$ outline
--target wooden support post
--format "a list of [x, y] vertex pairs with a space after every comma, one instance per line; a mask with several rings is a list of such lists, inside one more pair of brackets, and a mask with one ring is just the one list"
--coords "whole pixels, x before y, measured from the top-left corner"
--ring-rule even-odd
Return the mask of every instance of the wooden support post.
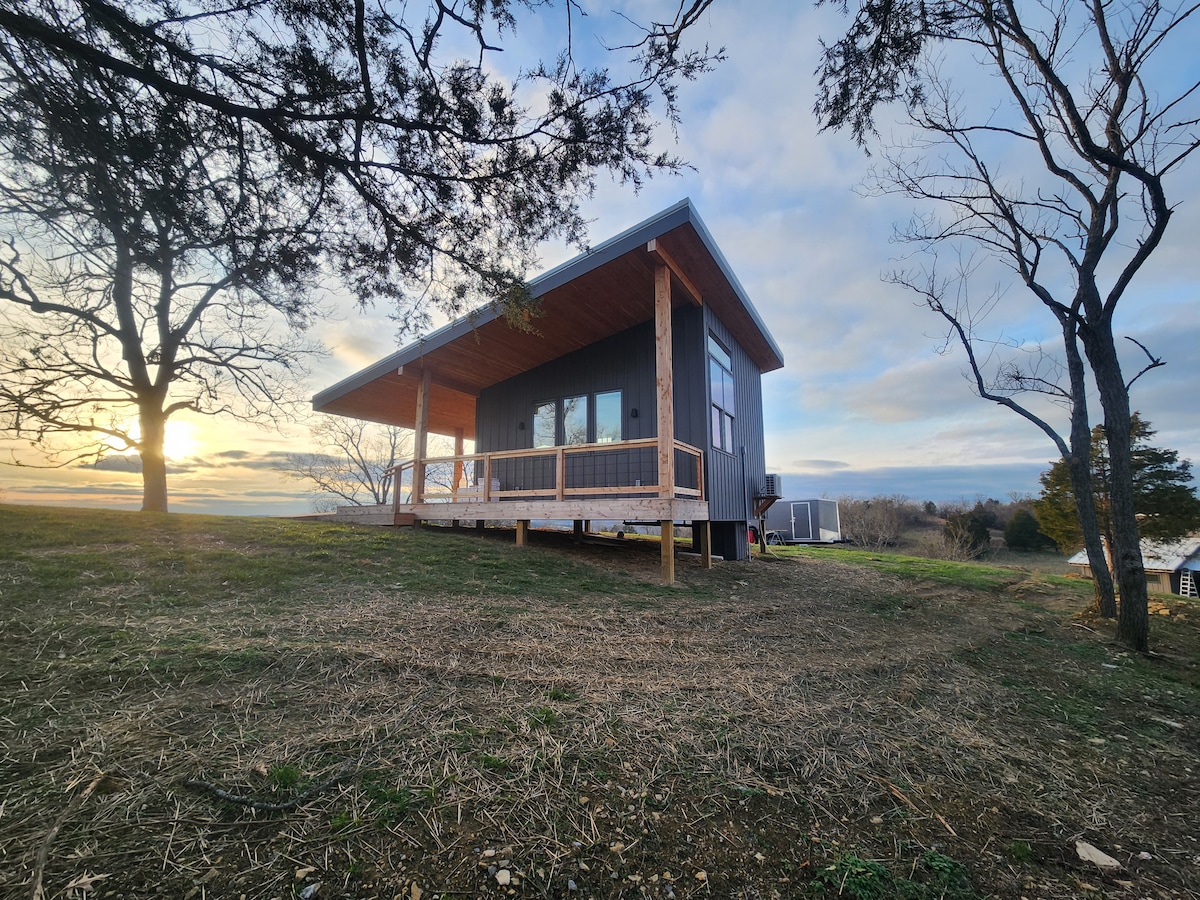
[[424, 503], [425, 475], [425, 459], [427, 455], [429, 407], [429, 400], [431, 389], [431, 371], [424, 368], [418, 387], [416, 402], [416, 410], [414, 430], [414, 456], [412, 498], [413, 503]]
[[517, 520], [516, 525], [516, 547], [526, 547], [528, 543], [528, 535], [530, 520]]
[[668, 584], [673, 584], [675, 580], [674, 525], [674, 520], [660, 520], [661, 540], [661, 554], [662, 576], [663, 581]]
[[[463, 462], [461, 458], [464, 450], [464, 428], [455, 428], [455, 435], [454, 454], [456, 458], [454, 465], [452, 491], [452, 499], [457, 502], [459, 489], [463, 476]], [[456, 519], [452, 521], [452, 527], [458, 528], [460, 522]]]
[[673, 497], [675, 484], [674, 455], [673, 363], [672, 356], [671, 277], [669, 268], [664, 264], [655, 266], [655, 304], [656, 388], [658, 467], [658, 496], [662, 498]]
[[713, 565], [712, 556], [711, 521], [705, 520], [698, 523], [693, 523], [694, 530], [698, 531], [699, 547], [702, 568], [707, 569], [711, 569]]
[[463, 477], [463, 462], [461, 458], [464, 452], [464, 428], [456, 428], [454, 435], [455, 440], [454, 447], [454, 454], [456, 458], [454, 465], [452, 495], [453, 499], [457, 500], [459, 487]]
[[575, 519], [573, 523], [573, 537], [576, 542], [581, 541], [585, 530], [584, 520]]
[[556, 494], [556, 498], [559, 502], [565, 500], [565, 451], [563, 447], [557, 448], [555, 464]]

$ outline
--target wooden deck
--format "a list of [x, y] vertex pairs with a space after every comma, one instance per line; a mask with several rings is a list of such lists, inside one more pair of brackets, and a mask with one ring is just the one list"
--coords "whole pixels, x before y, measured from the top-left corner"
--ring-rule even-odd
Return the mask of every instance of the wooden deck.
[[[534, 520], [574, 521], [579, 531], [587, 521], [655, 522], [669, 535], [677, 523], [691, 522], [698, 528], [703, 565], [711, 566], [709, 505], [704, 496], [703, 454], [699, 449], [680, 441], [669, 442], [667, 451], [657, 438], [435, 457], [404, 462], [393, 469], [394, 522], [432, 520], [463, 522], [515, 521], [518, 545], [524, 545], [530, 524]], [[674, 580], [674, 543], [669, 539], [663, 543], [663, 580]], [[662, 471], [669, 473], [669, 486], [664, 488], [657, 482]]]
[[709, 513], [707, 501], [649, 497], [639, 498], [572, 500], [530, 500], [446, 502], [416, 504], [406, 503], [397, 505], [397, 516], [410, 516], [418, 520], [500, 521], [560, 520], [567, 521], [642, 521], [659, 523], [667, 519], [677, 523], [708, 520]]

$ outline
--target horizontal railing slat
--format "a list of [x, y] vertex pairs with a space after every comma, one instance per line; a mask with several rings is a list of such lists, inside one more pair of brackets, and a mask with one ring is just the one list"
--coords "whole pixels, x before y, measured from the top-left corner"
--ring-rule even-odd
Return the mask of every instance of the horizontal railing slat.
[[[471, 501], [478, 500], [502, 502], [506, 499], [544, 497], [556, 498], [616, 495], [660, 495], [660, 486], [643, 484], [569, 487], [565, 485], [564, 459], [583, 454], [602, 454], [621, 453], [658, 447], [657, 438], [647, 438], [627, 441], [584, 444], [432, 457], [419, 461], [426, 467], [453, 464], [464, 477], [474, 479], [474, 473], [467, 474], [466, 463], [481, 463], [484, 474], [478, 482], [452, 486], [427, 485], [421, 496], [412, 498], [410, 503]], [[556, 462], [553, 467], [555, 486], [550, 488], [504, 489], [494, 488], [491, 483], [496, 462], [506, 460], [539, 459]], [[695, 476], [698, 487], [672, 486], [671, 496], [703, 499], [703, 455], [702, 450], [675, 439], [673, 449], [692, 457], [695, 462]], [[407, 460], [386, 470], [393, 479], [393, 503], [397, 508], [402, 505], [400, 501], [401, 487], [405, 473], [414, 469], [417, 461]]]

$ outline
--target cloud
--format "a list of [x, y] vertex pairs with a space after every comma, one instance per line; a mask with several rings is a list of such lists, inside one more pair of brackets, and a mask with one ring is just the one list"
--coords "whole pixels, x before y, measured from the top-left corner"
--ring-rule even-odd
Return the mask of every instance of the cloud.
[[838, 460], [810, 459], [800, 459], [792, 462], [791, 465], [797, 470], [823, 472], [849, 469], [851, 464]]
[[139, 473], [143, 470], [141, 457], [135, 454], [118, 454], [105, 456], [86, 465], [89, 468], [102, 471], [130, 472]]
[[330, 357], [316, 362], [313, 367], [315, 377], [322, 382], [335, 383], [399, 349], [394, 327], [377, 312], [363, 310], [356, 305], [349, 304], [341, 320], [321, 323], [313, 333], [330, 351]]
[[140, 508], [142, 501], [142, 488], [140, 483], [99, 482], [91, 483], [21, 482], [9, 481], [0, 492], [0, 502], [65, 507], [81, 507], [120, 510], [135, 510]]
[[847, 386], [837, 394], [837, 402], [844, 410], [863, 418], [882, 423], [905, 423], [943, 417], [965, 410], [981, 402], [972, 392], [959, 367], [951, 357], [935, 356], [913, 360], [880, 372], [872, 377]]
[[254, 452], [243, 450], [227, 450], [211, 454], [207, 459], [195, 461], [195, 468], [208, 468], [212, 469], [233, 468], [244, 468], [264, 470], [270, 470], [277, 469], [286, 462], [289, 454], [285, 451]]
[[844, 470], [818, 477], [802, 472], [784, 472], [783, 477], [784, 491], [788, 500], [799, 500], [820, 497], [865, 497], [901, 495], [920, 501], [931, 500], [940, 504], [974, 499], [978, 496], [1004, 499], [1012, 493], [1035, 494], [1041, 489], [1037, 478], [1046, 467], [1027, 464], [1003, 465], [949, 466], [905, 466]]

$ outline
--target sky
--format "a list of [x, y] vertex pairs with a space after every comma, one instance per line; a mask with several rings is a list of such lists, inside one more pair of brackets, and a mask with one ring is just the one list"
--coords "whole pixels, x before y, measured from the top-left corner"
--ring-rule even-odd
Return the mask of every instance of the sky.
[[[1058, 454], [1048, 437], [1022, 419], [973, 395], [962, 352], [946, 351], [939, 319], [914, 303], [915, 295], [884, 280], [912, 250], [891, 241], [894, 227], [920, 209], [908, 198], [873, 195], [863, 187], [875, 162], [844, 133], [819, 133], [812, 113], [819, 35], [834, 39], [844, 23], [835, 10], [785, 2], [741, 3], [717, 1], [692, 35], [727, 50], [717, 70], [680, 89], [677, 143], [664, 142], [694, 167], [682, 175], [656, 177], [637, 191], [601, 180], [583, 208], [595, 244], [689, 196], [782, 350], [786, 367], [763, 377], [767, 470], [781, 473], [787, 498], [894, 495], [946, 503], [1038, 492], [1038, 476]], [[1176, 208], [1167, 240], [1122, 302], [1115, 333], [1134, 337], [1168, 362], [1135, 383], [1131, 403], [1158, 431], [1155, 441], [1200, 464], [1200, 407], [1194, 402], [1200, 380], [1200, 252], [1200, 163], [1198, 158], [1168, 186]], [[281, 475], [277, 467], [285, 454], [309, 447], [307, 424], [299, 421], [282, 432], [264, 431], [229, 420], [181, 419], [168, 431], [170, 509], [177, 512], [289, 515], [312, 509], [304, 485]], [[141, 478], [119, 459], [102, 467], [0, 468], [0, 501], [138, 508]], [[312, 394], [399, 349], [394, 328], [381, 308], [365, 314], [342, 302], [338, 319], [320, 323], [312, 334], [332, 351], [309, 375]], [[1056, 324], [1016, 285], [985, 325], [1024, 345], [1055, 338]], [[967, 96], [990, 97], [995, 85], [979, 67], [947, 61]], [[506, 45], [505, 58], [528, 62], [544, 37], [534, 26]], [[617, 0], [585, 3], [597, 27], [614, 27]], [[1164, 61], [1176, 77], [1195, 80], [1200, 58], [1191, 53]], [[542, 247], [540, 272], [574, 256], [578, 249], [554, 244]], [[884, 138], [903, 137], [903, 126], [884, 116], [879, 127]], [[1128, 373], [1140, 367], [1138, 347], [1124, 340]], [[642, 14], [643, 5], [628, 3], [630, 15]]]

